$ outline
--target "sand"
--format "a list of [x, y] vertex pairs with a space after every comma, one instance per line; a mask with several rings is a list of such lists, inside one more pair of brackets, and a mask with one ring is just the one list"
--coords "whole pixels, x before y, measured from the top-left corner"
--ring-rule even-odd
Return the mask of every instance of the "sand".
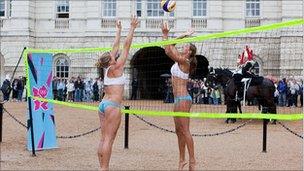
[[[197, 170], [303, 170], [303, 140], [288, 132], [279, 125], [268, 125], [267, 153], [262, 153], [262, 121], [257, 120], [253, 120], [244, 127], [234, 132], [223, 135], [211, 137], [194, 137], [196, 158], [197, 158]], [[18, 124], [5, 113], [3, 121], [3, 141], [1, 144], [1, 170], [99, 170], [99, 165], [96, 151], [100, 135], [100, 131], [74, 139], [58, 139], [59, 148], [55, 149], [37, 152], [37, 157], [32, 157], [30, 152], [26, 150], [26, 129]], [[148, 125], [133, 116], [130, 116], [130, 124], [129, 149], [124, 149], [124, 117], [113, 147], [113, 151], [110, 166], [111, 170], [177, 170], [178, 156], [177, 138], [175, 134], [170, 133], [159, 130]], [[96, 112], [74, 109], [67, 107], [55, 106], [56, 117], [57, 135], [62, 136], [79, 134], [99, 127], [99, 123], [98, 116]], [[239, 120], [233, 124], [225, 124], [223, 119], [210, 119], [206, 120], [196, 119], [191, 119], [191, 132], [201, 134], [220, 132], [229, 129], [234, 128], [248, 120]], [[5, 108], [24, 123], [26, 120], [26, 103], [15, 103], [11, 102], [5, 104]], [[156, 109], [156, 105], [160, 105], [165, 110], [172, 110], [172, 105], [156, 101], [129, 101], [125, 104], [130, 104], [135, 108], [152, 108]], [[145, 119], [162, 127], [172, 130], [175, 128], [171, 117], [144, 117]], [[195, 105], [193, 111], [225, 112], [225, 106]], [[298, 121], [290, 122], [285, 120], [283, 123], [299, 134], [303, 134], [303, 121]], [[280, 108], [278, 111], [282, 113], [298, 113], [303, 110], [300, 108]], [[256, 111], [256, 107], [246, 107], [244, 111]]]

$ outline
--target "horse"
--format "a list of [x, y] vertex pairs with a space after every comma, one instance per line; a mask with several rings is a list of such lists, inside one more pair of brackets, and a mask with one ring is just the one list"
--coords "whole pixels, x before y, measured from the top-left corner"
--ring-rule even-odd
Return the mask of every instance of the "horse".
[[[227, 109], [226, 107], [226, 113], [237, 113], [238, 106], [240, 110], [240, 102], [236, 98], [237, 86], [233, 77], [233, 73], [228, 69], [218, 68], [219, 69], [214, 69], [214, 71], [210, 73], [209, 74], [207, 78], [207, 82], [212, 85], [213, 84], [219, 84], [223, 87], [224, 91], [225, 101]], [[274, 100], [275, 85], [274, 84], [270, 79], [262, 77], [258, 77], [261, 78], [261, 79], [259, 84], [255, 84], [252, 80], [246, 92], [245, 98], [249, 100], [253, 100], [255, 97], [257, 100], [259, 105], [263, 106], [262, 107], [263, 112], [272, 113], [272, 114], [276, 114], [276, 106]], [[234, 119], [230, 119], [228, 118], [225, 123], [229, 123], [229, 119], [233, 122], [237, 121]]]

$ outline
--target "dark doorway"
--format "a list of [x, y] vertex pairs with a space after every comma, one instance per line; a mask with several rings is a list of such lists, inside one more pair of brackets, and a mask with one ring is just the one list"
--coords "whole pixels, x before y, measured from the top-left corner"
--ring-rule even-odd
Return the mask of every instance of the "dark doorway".
[[166, 55], [164, 49], [160, 47], [149, 47], [138, 50], [134, 55], [131, 61], [131, 69], [132, 79], [137, 77], [138, 83], [138, 87], [139, 95], [140, 99], [145, 99], [158, 100], [163, 99], [164, 93], [163, 94], [165, 79], [169, 77], [161, 77], [161, 75], [166, 74], [170, 75], [170, 69], [174, 62]]
[[[164, 98], [165, 80], [169, 78], [171, 74], [170, 71], [171, 67], [175, 62], [169, 58], [165, 53], [164, 49], [160, 47], [148, 47], [138, 50], [134, 55], [130, 63], [131, 67], [131, 75], [132, 73], [131, 81], [136, 77], [138, 81], [138, 87], [139, 95], [140, 99], [145, 99], [160, 100]], [[191, 76], [191, 78], [202, 79], [207, 76], [209, 70], [208, 69], [209, 63], [206, 57], [201, 55], [196, 55], [198, 63], [197, 68], [195, 74]]]

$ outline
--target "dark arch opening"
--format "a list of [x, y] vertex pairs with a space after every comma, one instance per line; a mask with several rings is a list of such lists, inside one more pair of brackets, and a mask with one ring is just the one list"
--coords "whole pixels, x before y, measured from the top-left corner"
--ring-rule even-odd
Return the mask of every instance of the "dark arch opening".
[[[165, 79], [170, 78], [170, 71], [171, 67], [175, 62], [169, 58], [165, 53], [164, 49], [160, 47], [149, 47], [138, 50], [134, 55], [130, 63], [132, 76], [130, 81], [137, 77], [138, 83], [138, 87], [139, 95], [140, 99], [145, 99], [160, 100], [164, 98]], [[191, 76], [191, 78], [202, 79], [207, 76], [209, 71], [208, 69], [209, 63], [206, 57], [202, 55], [196, 55], [198, 63], [197, 69], [194, 75]], [[132, 85], [130, 88], [132, 89]]]
[[174, 63], [165, 53], [164, 49], [160, 47], [146, 47], [148, 48], [143, 48], [136, 52], [133, 57], [130, 64], [131, 66], [132, 81], [136, 77], [138, 81], [138, 87], [139, 95], [140, 99], [145, 99], [158, 100], [163, 99], [163, 91], [165, 79], [169, 77], [161, 77], [161, 75], [166, 74], [170, 75], [170, 68]]

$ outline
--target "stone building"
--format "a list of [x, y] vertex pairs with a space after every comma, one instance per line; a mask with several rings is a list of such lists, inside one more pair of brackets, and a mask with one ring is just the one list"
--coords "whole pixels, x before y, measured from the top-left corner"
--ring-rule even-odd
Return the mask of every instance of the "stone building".
[[[24, 47], [44, 49], [53, 49], [95, 47], [110, 47], [114, 39], [115, 31], [115, 19], [122, 20], [123, 28], [122, 34], [124, 38], [127, 33], [131, 14], [136, 14], [140, 20], [140, 25], [135, 34], [134, 43], [143, 43], [161, 40], [159, 25], [163, 20], [167, 20], [171, 27], [172, 37], [192, 27], [196, 29], [196, 35], [213, 33], [262, 25], [303, 18], [304, 10], [304, 0], [195, 0], [177, 0], [177, 8], [172, 14], [164, 13], [159, 6], [159, 0], [104, 0], [100, 1], [82, 0], [34, 1], [26, 0], [20, 1], [0, 0], [0, 57], [1, 83], [6, 74], [11, 74], [18, 61]], [[261, 75], [271, 74], [281, 77], [293, 76], [299, 77], [304, 75], [303, 70], [303, 46], [303, 26], [297, 26], [273, 31], [244, 35], [228, 38], [210, 40], [196, 43], [200, 55], [206, 56], [213, 67], [225, 67], [234, 68], [237, 56], [241, 52], [245, 45], [249, 45], [257, 56], [257, 72]], [[58, 76], [68, 78], [72, 76], [96, 77], [99, 71], [93, 66], [98, 54], [68, 54], [60, 53], [54, 55], [54, 73]], [[154, 77], [158, 77], [164, 71], [156, 69], [159, 65], [151, 66], [147, 65], [153, 61], [165, 61], [162, 49], [156, 48], [136, 49], [131, 50], [126, 73], [130, 79], [144, 73], [148, 76], [142, 84], [149, 85]], [[20, 62], [16, 75], [24, 75], [23, 62]], [[139, 68], [131, 65], [140, 65], [138, 61], [141, 61], [143, 67]], [[169, 65], [163, 65], [165, 69]]]

